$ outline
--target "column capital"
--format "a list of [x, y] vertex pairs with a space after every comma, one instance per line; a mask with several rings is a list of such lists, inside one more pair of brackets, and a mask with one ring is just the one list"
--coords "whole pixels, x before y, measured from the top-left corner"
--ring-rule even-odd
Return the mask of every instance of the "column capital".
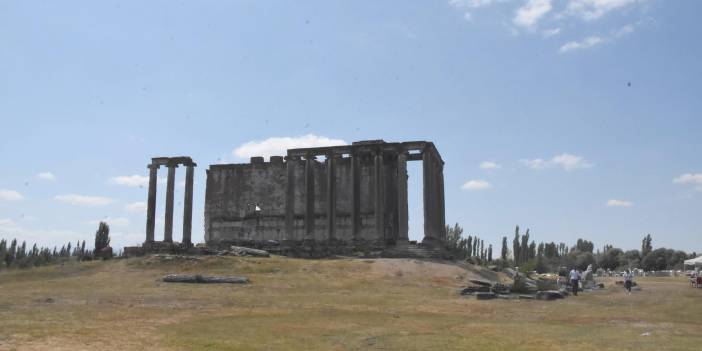
[[156, 164], [148, 164], [147, 167], [149, 169], [154, 169], [158, 170], [160, 167], [160, 165]]

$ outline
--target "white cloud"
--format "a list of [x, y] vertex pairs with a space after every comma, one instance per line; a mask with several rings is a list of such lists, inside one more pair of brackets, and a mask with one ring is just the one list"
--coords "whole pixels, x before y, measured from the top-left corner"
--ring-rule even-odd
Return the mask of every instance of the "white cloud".
[[0, 200], [9, 201], [16, 201], [21, 200], [24, 198], [22, 194], [16, 191], [7, 189], [0, 189]]
[[536, 159], [524, 159], [520, 161], [525, 164], [528, 167], [532, 169], [543, 169], [548, 167], [549, 166], [548, 162], [542, 159], [538, 158]]
[[604, 42], [603, 38], [596, 36], [591, 36], [579, 41], [571, 41], [566, 43], [560, 47], [559, 51], [562, 53], [571, 52], [569, 51], [591, 48]]
[[479, 168], [483, 169], [492, 170], [501, 168], [501, 165], [493, 161], [483, 161], [479, 166]]
[[267, 157], [286, 154], [287, 149], [347, 145], [346, 141], [339, 139], [334, 139], [322, 136], [312, 134], [296, 137], [274, 137], [263, 140], [252, 141], [245, 143], [233, 150], [233, 155], [241, 159], [246, 159], [255, 156], [260, 156]]
[[472, 16], [471, 11], [481, 8], [487, 7], [495, 3], [499, 2], [503, 2], [506, 0], [449, 0], [449, 5], [464, 12], [464, 19], [468, 20], [468, 21], [472, 20]]
[[673, 183], [680, 184], [693, 184], [702, 185], [702, 173], [687, 173], [679, 176], [673, 179]]
[[491, 188], [492, 186], [488, 181], [482, 180], [477, 179], [475, 180], [470, 180], [464, 183], [461, 187], [461, 188], [465, 190], [472, 191], [486, 190]]
[[552, 28], [554, 29], [550, 29], [542, 31], [542, 36], [545, 38], [547, 38], [555, 36], [561, 33], [561, 28]]
[[[512, 11], [492, 11], [493, 15], [502, 16], [511, 13], [511, 21], [507, 21], [503, 18], [496, 19], [504, 23], [510, 22], [509, 28], [511, 33], [519, 33], [519, 29], [525, 29], [533, 33], [538, 34], [545, 38], [549, 38], [561, 34], [562, 29], [575, 27], [574, 21], [580, 22], [584, 21], [591, 22], [613, 12], [623, 12], [637, 5], [646, 3], [646, 0], [565, 0], [561, 1], [551, 0], [524, 0], [520, 1], [502, 0], [448, 0], [449, 6], [463, 13], [465, 20], [472, 21], [474, 13], [478, 10], [501, 4], [507, 4]], [[570, 41], [561, 47], [561, 52], [591, 47], [632, 32], [633, 26], [625, 26], [621, 31], [612, 33], [612, 39], [605, 35], [588, 34], [580, 41]], [[537, 27], [549, 25], [551, 29], [536, 31]], [[627, 18], [640, 17], [640, 13], [627, 14]]]
[[584, 39], [580, 41], [572, 41], [568, 42], [560, 47], [559, 52], [564, 53], [569, 52], [575, 50], [587, 49], [605, 43], [614, 41], [629, 34], [634, 32], [634, 25], [628, 24], [618, 29], [611, 31], [609, 35], [605, 37], [595, 36], [591, 36]]
[[53, 198], [56, 200], [65, 203], [73, 205], [90, 206], [100, 206], [109, 204], [115, 201], [107, 197], [95, 196], [89, 196], [73, 194], [67, 194], [65, 195], [58, 195]]
[[561, 154], [553, 157], [549, 160], [545, 160], [540, 158], [534, 159], [524, 159], [520, 161], [531, 169], [538, 170], [553, 167], [560, 167], [567, 171], [570, 171], [578, 169], [590, 168], [594, 165], [582, 157], [566, 153]]
[[516, 10], [515, 16], [513, 22], [515, 25], [527, 28], [531, 28], [535, 27], [540, 19], [552, 10], [551, 0], [529, 0], [526, 4]]
[[145, 212], [147, 208], [147, 203], [145, 202], [134, 202], [125, 205], [125, 210], [131, 212]]
[[611, 207], [629, 207], [633, 206], [633, 202], [624, 200], [612, 199], [611, 199], [607, 201], [606, 206]]
[[141, 187], [148, 186], [149, 180], [148, 176], [135, 175], [128, 176], [117, 176], [110, 179], [110, 184], [122, 185], [132, 187]]
[[673, 183], [678, 184], [690, 184], [695, 185], [695, 191], [702, 192], [702, 173], [687, 173], [673, 179]]
[[634, 26], [630, 24], [628, 24], [624, 26], [617, 30], [613, 33], [613, 37], [614, 37], [618, 38], [629, 34], [634, 32]]
[[566, 153], [553, 157], [551, 161], [554, 164], [561, 167], [566, 170], [569, 171], [577, 169], [588, 168], [592, 167], [592, 164], [587, 161], [582, 157]]
[[56, 180], [56, 178], [54, 174], [50, 172], [46, 171], [48, 172], [42, 172], [37, 174], [37, 178], [44, 180], [52, 181]]
[[93, 225], [97, 225], [101, 222], [106, 222], [108, 225], [113, 226], [124, 226], [129, 225], [130, 222], [129, 219], [122, 217], [118, 217], [114, 218], [110, 217], [104, 217], [106, 218], [95, 220], [90, 221], [87, 223]]
[[595, 20], [601, 17], [607, 13], [642, 1], [640, 0], [570, 0], [570, 1], [566, 9], [566, 13], [576, 16], [588, 21]]

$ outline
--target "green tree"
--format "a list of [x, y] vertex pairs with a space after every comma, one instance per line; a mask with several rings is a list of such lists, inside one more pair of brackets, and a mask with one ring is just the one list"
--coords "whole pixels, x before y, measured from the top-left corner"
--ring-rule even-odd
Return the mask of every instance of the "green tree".
[[104, 248], [108, 247], [110, 243], [109, 228], [108, 224], [104, 222], [100, 222], [99, 227], [95, 234], [95, 251], [98, 252]]
[[508, 253], [507, 242], [507, 238], [505, 235], [502, 240], [501, 257], [502, 261], [506, 262], [507, 261]]
[[1, 268], [5, 261], [5, 257], [7, 253], [7, 243], [5, 239], [1, 239], [3, 240], [0, 240], [0, 268]]
[[10, 246], [5, 255], [4, 259], [7, 267], [10, 267], [15, 259], [16, 250], [17, 248], [17, 244], [16, 239], [13, 239]]
[[642, 239], [642, 243], [641, 256], [643, 258], [649, 254], [652, 250], [652, 238], [650, 234], [648, 234]]
[[609, 248], [598, 256], [597, 262], [598, 266], [604, 269], [615, 270], [619, 267], [628, 263], [624, 257], [624, 253], [621, 249], [609, 247]]
[[519, 256], [520, 250], [520, 242], [519, 227], [517, 224], [515, 231], [515, 235], [513, 241], [513, 254], [514, 264], [517, 265], [520, 263], [520, 254]]
[[523, 234], [521, 238], [520, 253], [520, 264], [526, 263], [528, 261], [529, 257], [529, 229], [527, 229], [524, 235]]

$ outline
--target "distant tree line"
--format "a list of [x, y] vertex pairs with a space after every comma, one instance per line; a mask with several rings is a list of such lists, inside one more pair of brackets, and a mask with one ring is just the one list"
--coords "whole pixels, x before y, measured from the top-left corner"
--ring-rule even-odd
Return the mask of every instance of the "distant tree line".
[[86, 250], [86, 241], [79, 241], [74, 245], [70, 242], [64, 245], [60, 248], [38, 247], [35, 243], [30, 249], [24, 240], [20, 245], [15, 238], [10, 241], [4, 239], [0, 239], [0, 269], [7, 268], [24, 268], [35, 267], [75, 260], [79, 261], [92, 260], [95, 256], [96, 252], [109, 246], [110, 239], [109, 232], [109, 226], [101, 221], [95, 235], [95, 246], [96, 250]]
[[9, 242], [5, 239], [0, 239], [0, 258], [3, 260], [0, 263], [0, 268], [8, 268], [13, 267], [24, 268], [41, 266], [64, 261], [71, 257], [83, 258], [85, 255], [85, 241], [77, 242], [73, 247], [71, 242], [63, 246], [59, 249], [55, 246], [53, 249], [46, 247], [39, 247], [35, 244], [29, 249], [25, 241], [18, 245], [17, 240], [13, 239]]
[[467, 237], [463, 237], [463, 230], [457, 222], [453, 227], [447, 225], [446, 228], [447, 248], [453, 253], [456, 258], [463, 259], [470, 259], [479, 263], [488, 263], [493, 261], [493, 251], [491, 243], [485, 248], [484, 240], [476, 236], [468, 235]]
[[[479, 263], [488, 264], [493, 264], [505, 267], [510, 266], [518, 266], [522, 271], [557, 272], [563, 268], [569, 269], [575, 267], [584, 270], [590, 264], [595, 269], [599, 268], [616, 271], [626, 269], [640, 268], [649, 271], [661, 270], [682, 269], [684, 260], [698, 256], [695, 252], [688, 254], [683, 251], [664, 248], [653, 249], [651, 234], [647, 234], [642, 240], [641, 250], [624, 250], [608, 245], [596, 250], [593, 242], [585, 239], [578, 239], [573, 247], [565, 243], [545, 242], [536, 243], [530, 236], [529, 228], [521, 235], [519, 226], [516, 226], [510, 249], [507, 236], [503, 237], [500, 256], [493, 259], [491, 246], [484, 250], [483, 240], [476, 236], [462, 237], [463, 229], [457, 224], [452, 227], [447, 226], [447, 247], [458, 259], [475, 258]], [[476, 241], [478, 248], [476, 252]]]

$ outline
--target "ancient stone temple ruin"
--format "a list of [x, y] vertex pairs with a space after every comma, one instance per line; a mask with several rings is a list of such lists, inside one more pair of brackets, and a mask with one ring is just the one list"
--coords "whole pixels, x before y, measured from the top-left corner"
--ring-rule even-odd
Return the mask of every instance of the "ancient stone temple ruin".
[[350, 252], [356, 250], [385, 249], [406, 244], [408, 239], [407, 161], [421, 161], [423, 166], [424, 244], [438, 246], [445, 241], [443, 160], [433, 143], [424, 141], [393, 143], [375, 140], [356, 142], [351, 145], [286, 150], [287, 156], [272, 156], [267, 163], [263, 157], [252, 157], [250, 163], [238, 164], [211, 165], [207, 172], [204, 221], [205, 237], [208, 247], [234, 244], [252, 246], [280, 245], [291, 253], [316, 247], [326, 252]]
[[[149, 175], [149, 180], [146, 229], [146, 239], [143, 247], [152, 248], [156, 248], [160, 246], [171, 246], [173, 243], [173, 230], [175, 171], [178, 166], [182, 165], [186, 167], [184, 202], [183, 223], [182, 238], [181, 245], [186, 247], [191, 246], [193, 190], [194, 167], [197, 166], [190, 157], [159, 157], [152, 158], [152, 162], [147, 166], [150, 170]], [[168, 170], [167, 175], [164, 232], [164, 237], [162, 242], [155, 242], [155, 220], [157, 189], [158, 170], [161, 166], [165, 166]]]

